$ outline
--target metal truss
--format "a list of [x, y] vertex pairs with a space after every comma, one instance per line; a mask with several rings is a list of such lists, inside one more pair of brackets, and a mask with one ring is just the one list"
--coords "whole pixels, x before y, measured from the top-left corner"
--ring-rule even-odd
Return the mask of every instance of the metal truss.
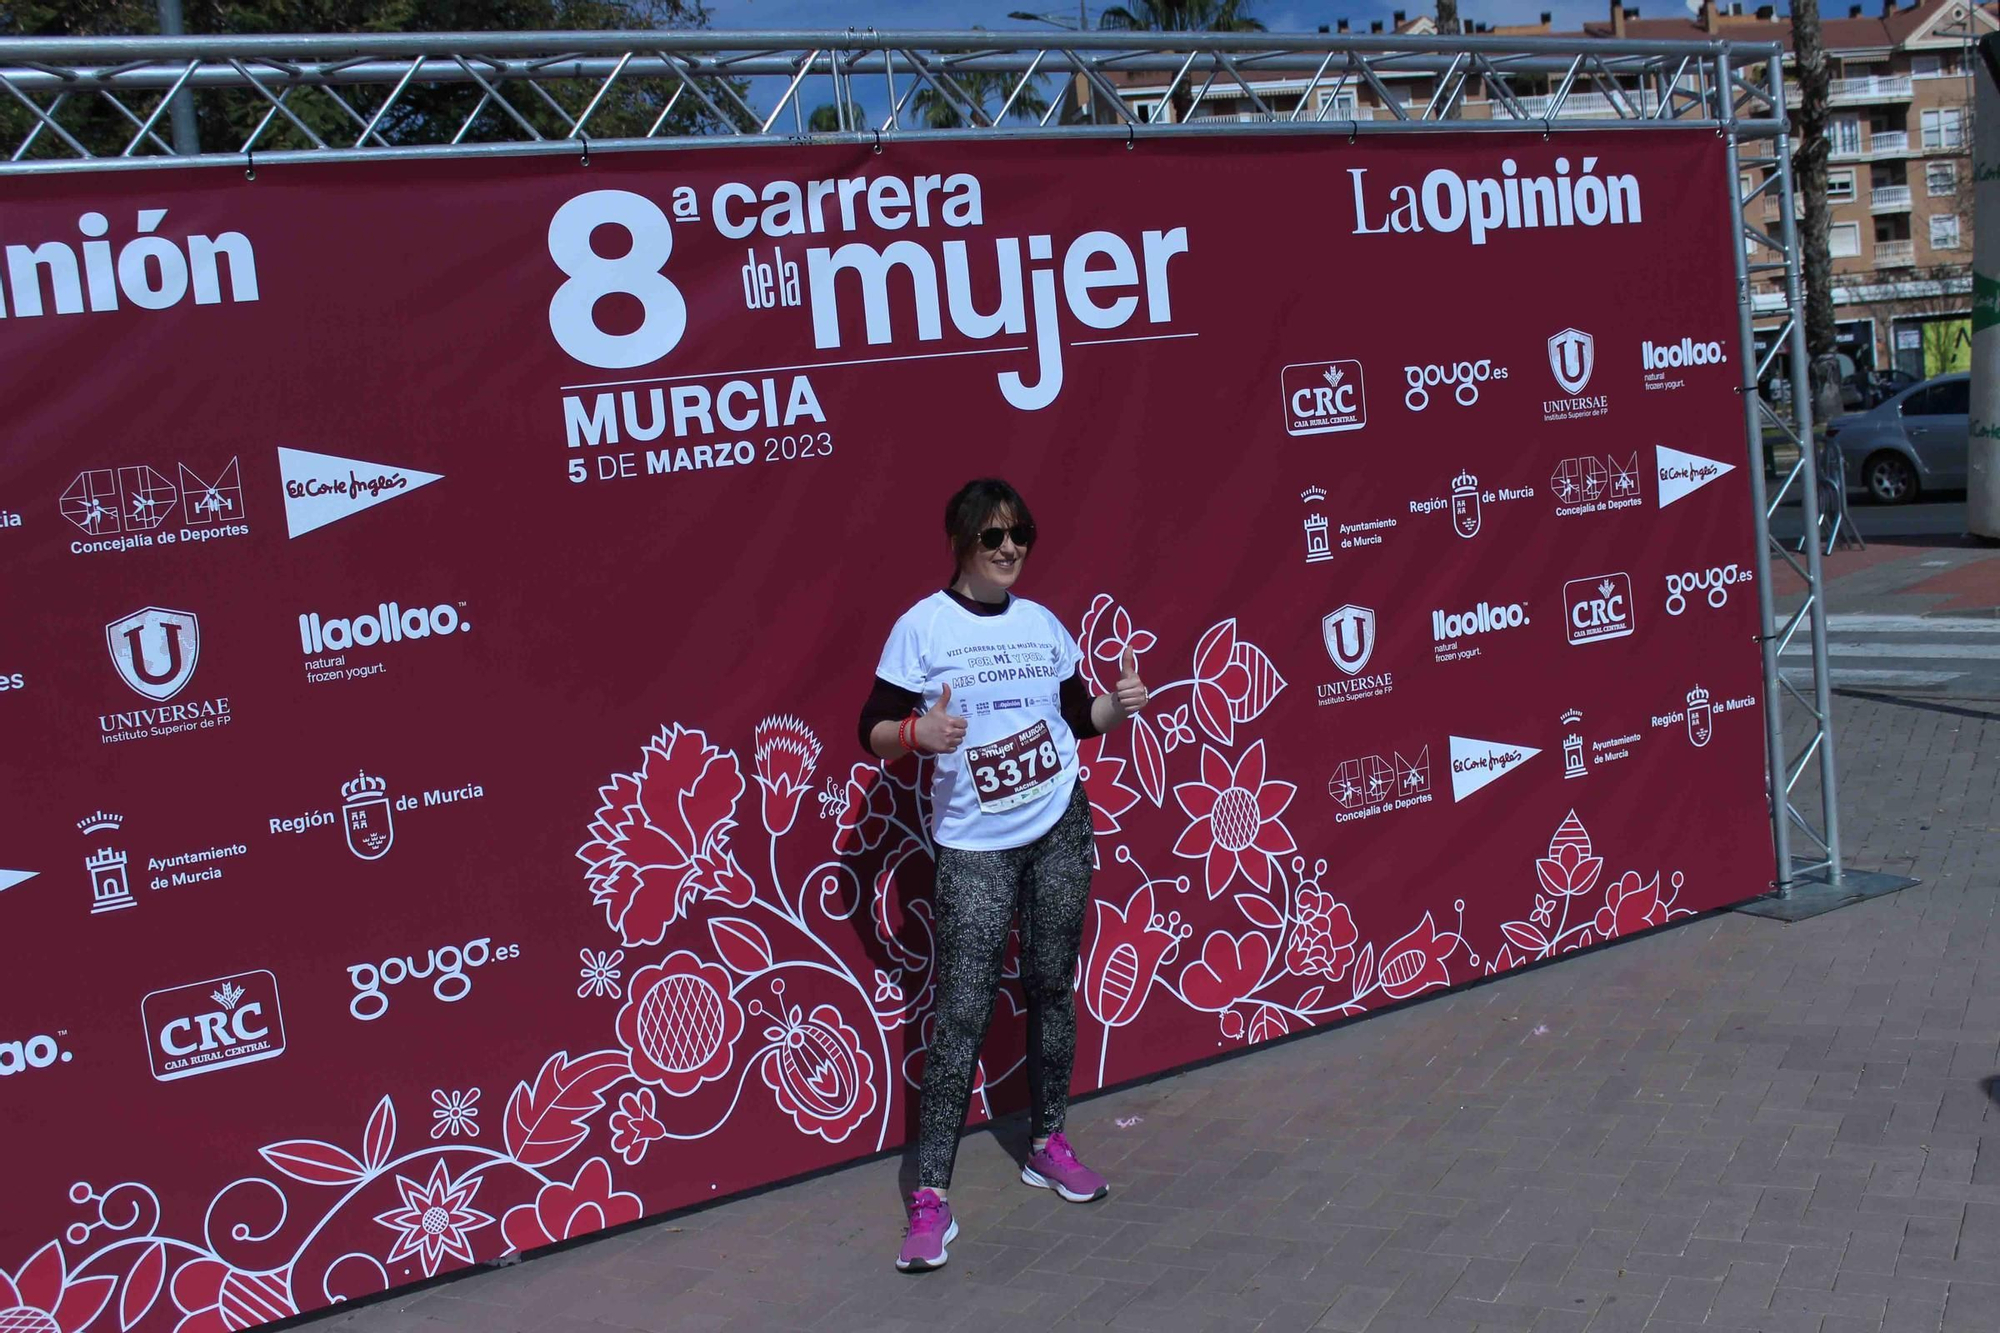
[[[1841, 869], [1819, 544], [1806, 542], [1802, 562], [1771, 537], [1769, 518], [1796, 486], [1809, 533], [1819, 528], [1793, 189], [1780, 48], [1774, 44], [1539, 37], [1293, 34], [886, 32], [594, 32], [0, 40], [0, 174], [226, 164], [250, 170], [267, 163], [691, 148], [722, 145], [1055, 137], [1165, 138], [1208, 135], [1397, 134], [1710, 128], [1727, 141], [1731, 196], [1746, 207], [1768, 196], [1781, 202], [1776, 232], [1745, 222], [1736, 257], [1747, 447], [1759, 538], [1756, 559], [1767, 717], [1767, 767], [1779, 891], [1808, 873], [1838, 880]], [[1753, 364], [1751, 281], [1781, 277], [1787, 326], [1761, 365]], [[1788, 348], [1795, 420], [1783, 422], [1756, 391], [1781, 347]], [[1806, 604], [1780, 625], [1773, 610], [1773, 555], [1806, 583]], [[1778, 657], [1803, 628], [1811, 636], [1811, 684], [1802, 690], [1781, 675]], [[1774, 491], [1764, 479], [1766, 429], [1799, 447], [1798, 461]], [[1785, 752], [1786, 708], [1803, 708], [1811, 735], [1797, 756]], [[1791, 794], [1816, 762], [1821, 808], [1816, 822]], [[1387, 114], [1339, 116], [1363, 88]], [[1186, 112], [1156, 119], [1134, 105], [1140, 84], [1148, 101]], [[1794, 866], [1793, 831], [1808, 837], [1814, 856]], [[1416, 79], [1432, 89], [1422, 105], [1396, 91]], [[1203, 116], [1203, 103], [1225, 99], [1249, 110]], [[172, 132], [172, 107], [191, 98], [197, 111]], [[1745, 169], [1762, 179], [1739, 188]]]

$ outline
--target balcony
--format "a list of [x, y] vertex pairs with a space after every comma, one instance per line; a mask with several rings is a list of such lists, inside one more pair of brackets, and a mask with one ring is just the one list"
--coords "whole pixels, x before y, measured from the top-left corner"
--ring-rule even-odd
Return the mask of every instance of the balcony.
[[[1829, 94], [1831, 106], [1854, 105], [1912, 100], [1914, 84], [1908, 75], [1896, 76], [1869, 76], [1831, 80]], [[1795, 108], [1802, 104], [1802, 91], [1794, 84], [1787, 88], [1787, 106]]]
[[1909, 185], [1876, 187], [1871, 191], [1870, 212], [1876, 214], [1906, 212], [1912, 208], [1912, 193]]
[[1839, 162], [1864, 161], [1904, 157], [1909, 155], [1909, 136], [1907, 131], [1888, 131], [1859, 136], [1854, 141], [1845, 141], [1839, 136], [1835, 135], [1829, 154], [1829, 160]]
[[1914, 241], [1910, 240], [1876, 241], [1873, 254], [1875, 267], [1879, 269], [1911, 267], [1915, 265]]
[[[1606, 94], [1573, 92], [1564, 99], [1554, 118], [1630, 119], [1633, 115], [1650, 116], [1657, 110], [1657, 99], [1649, 89], [1627, 89], [1622, 91], [1624, 110], [1620, 110]], [[1549, 107], [1554, 100], [1553, 95], [1536, 95], [1519, 98], [1525, 118], [1546, 119], [1549, 115]], [[1493, 102], [1495, 119], [1506, 118], [1505, 106], [1497, 101]]]

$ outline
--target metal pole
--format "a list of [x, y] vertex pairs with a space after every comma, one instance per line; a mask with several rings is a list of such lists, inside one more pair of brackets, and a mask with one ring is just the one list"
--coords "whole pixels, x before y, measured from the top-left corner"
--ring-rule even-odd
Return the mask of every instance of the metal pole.
[[1843, 872], [1839, 833], [1838, 797], [1835, 775], [1821, 547], [1817, 539], [1819, 523], [1817, 450], [1813, 430], [1811, 390], [1799, 272], [1800, 250], [1789, 131], [1779, 130], [1774, 153], [1781, 182], [1781, 238], [1786, 248], [1785, 287], [1788, 308], [1792, 313], [1788, 346], [1796, 432], [1802, 449], [1801, 498], [1803, 530], [1812, 537], [1805, 549], [1811, 615], [1810, 638], [1825, 838], [1830, 884], [1840, 885]]
[[1968, 530], [1989, 539], [2000, 539], [2000, 34], [1989, 34], [1978, 45], [1977, 93], [1972, 104], [1972, 166], [1974, 178], [1974, 239], [1968, 511]]
[[[191, 91], [185, 91], [174, 95], [170, 109], [171, 136], [175, 153], [180, 156], [197, 156], [200, 151]], [[181, 0], [156, 0], [161, 32], [164, 36], [182, 36], [185, 32]]]
[[[1754, 565], [1765, 701], [1767, 788], [1770, 804], [1775, 867], [1774, 886], [1779, 897], [1789, 896], [1792, 880], [1789, 821], [1785, 788], [1787, 772], [1783, 735], [1776, 621], [1772, 588], [1762, 417], [1757, 386], [1752, 297], [1748, 274], [1740, 186], [1739, 145], [1732, 103], [1726, 98], [1722, 111], [1733, 124], [1725, 136], [1729, 194], [1737, 239], [1733, 247], [1739, 314], [1739, 350], [1750, 484], [1756, 535]], [[1729, 57], [1726, 51], [1719, 56], [1719, 85], [1729, 87]]]

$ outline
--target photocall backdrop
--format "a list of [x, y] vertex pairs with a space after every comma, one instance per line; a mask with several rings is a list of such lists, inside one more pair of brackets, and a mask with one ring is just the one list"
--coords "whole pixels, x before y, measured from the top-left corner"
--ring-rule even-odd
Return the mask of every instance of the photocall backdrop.
[[[948, 579], [942, 502], [970, 476], [1004, 474], [1030, 499], [1041, 531], [1021, 587], [1072, 627], [1099, 692], [1129, 646], [1153, 694], [1145, 716], [1082, 749], [1100, 862], [1078, 983], [1081, 1091], [1271, 1039], [1756, 895], [1771, 874], [1724, 143], [1709, 133], [1642, 134], [835, 147], [102, 174], [16, 180], [0, 208], [4, 734], [0, 1000], [0, 1308], [44, 1312], [59, 1330], [240, 1329], [897, 1145], [912, 1131], [935, 962], [922, 767], [865, 756], [854, 722], [894, 616]], [[1012, 991], [998, 1003], [974, 1114], [1019, 1105], [1024, 1018]], [[1044, 689], [1046, 662], [973, 664]]]

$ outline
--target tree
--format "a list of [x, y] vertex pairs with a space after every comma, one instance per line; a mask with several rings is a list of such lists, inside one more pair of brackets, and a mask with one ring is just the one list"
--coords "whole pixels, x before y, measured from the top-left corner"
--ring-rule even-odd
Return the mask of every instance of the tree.
[[[609, 30], [703, 27], [710, 17], [700, 0], [184, 0], [186, 31], [196, 35], [302, 33], [398, 34], [407, 32]], [[156, 0], [0, 0], [0, 36], [146, 35], [159, 32]], [[475, 85], [412, 83], [379, 122], [376, 132], [394, 144], [445, 141], [480, 104], [481, 92]], [[253, 91], [208, 89], [192, 94], [202, 151], [236, 153], [271, 111], [271, 104]], [[672, 86], [628, 77], [615, 84], [593, 113], [585, 131], [594, 139], [644, 136], [672, 95]], [[116, 155], [130, 138], [134, 127], [100, 97], [73, 97], [57, 116], [64, 128], [96, 154]], [[286, 99], [285, 109], [330, 144], [351, 145], [361, 126], [327, 94], [303, 88]], [[555, 110], [517, 83], [501, 85], [514, 111], [546, 137], [565, 137], [571, 128]], [[487, 104], [463, 137], [469, 143], [518, 137], [523, 133], [503, 109]], [[720, 128], [694, 97], [683, 97], [658, 132], [686, 134]], [[570, 117], [579, 116], [599, 87], [595, 79], [543, 83], [542, 88]], [[279, 114], [257, 139], [258, 151], [312, 148], [311, 138]], [[26, 109], [9, 98], [0, 108], [0, 146], [18, 144], [35, 122]], [[336, 90], [363, 117], [373, 116], [389, 93], [386, 87], [362, 86]], [[30, 153], [34, 157], [75, 156], [45, 129]], [[143, 115], [154, 105], [147, 94], [126, 101]]]
[[[809, 113], [806, 128], [810, 134], [832, 134], [842, 132], [840, 107], [833, 103], [820, 103]], [[850, 107], [854, 121], [853, 129], [870, 128], [866, 109], [858, 102], [851, 102]]]
[[[1156, 32], [1234, 32], [1263, 31], [1265, 24], [1249, 15], [1249, 0], [1137, 0], [1129, 7], [1121, 5], [1104, 10], [1099, 19], [1099, 31], [1126, 30]], [[1173, 96], [1173, 119], [1184, 123], [1192, 113], [1192, 92], [1184, 80]]]
[[1809, 357], [1815, 360], [1835, 350], [1835, 336], [1829, 237], [1830, 208], [1827, 197], [1829, 70], [1823, 45], [1817, 0], [1793, 0], [1791, 14], [1796, 78], [1802, 92], [1794, 166], [1795, 185], [1800, 208], [1798, 242], [1800, 247], [1806, 305], [1805, 335]]
[[[1018, 76], [1002, 72], [965, 71], [949, 75], [952, 84], [980, 113], [986, 123], [991, 124], [1018, 81]], [[926, 81], [912, 94], [911, 107], [917, 122], [926, 127], [936, 129], [960, 128], [966, 123], [957, 103]], [[1014, 100], [1009, 112], [1012, 117], [1038, 119], [1050, 105], [1040, 90], [1041, 79], [1038, 75]]]

